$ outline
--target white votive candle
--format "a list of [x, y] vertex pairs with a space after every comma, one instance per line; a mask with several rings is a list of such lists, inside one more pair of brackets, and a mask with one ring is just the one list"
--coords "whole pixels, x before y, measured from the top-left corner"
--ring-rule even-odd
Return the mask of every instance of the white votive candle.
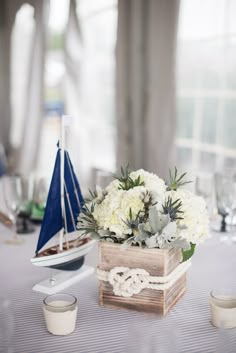
[[55, 335], [65, 335], [69, 334], [73, 332], [75, 328], [77, 313], [77, 300], [74, 296], [67, 294], [60, 293], [58, 294], [50, 295], [45, 298], [43, 302], [43, 310], [47, 328], [49, 332]]
[[232, 328], [236, 327], [236, 292], [234, 292], [230, 290], [223, 289], [221, 290], [215, 290], [210, 293], [210, 304], [212, 324], [217, 327], [228, 328]]

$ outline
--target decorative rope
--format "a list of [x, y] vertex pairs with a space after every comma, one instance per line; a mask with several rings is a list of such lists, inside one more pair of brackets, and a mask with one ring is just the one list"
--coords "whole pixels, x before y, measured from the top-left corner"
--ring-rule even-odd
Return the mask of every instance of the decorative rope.
[[143, 289], [147, 289], [164, 290], [169, 288], [187, 271], [191, 264], [189, 260], [177, 266], [169, 275], [165, 276], [150, 276], [146, 270], [138, 268], [132, 269], [125, 267], [116, 267], [108, 271], [102, 270], [97, 267], [97, 275], [98, 279], [102, 281], [109, 282], [113, 288], [113, 293], [118, 296], [129, 297], [135, 294], [139, 294]]

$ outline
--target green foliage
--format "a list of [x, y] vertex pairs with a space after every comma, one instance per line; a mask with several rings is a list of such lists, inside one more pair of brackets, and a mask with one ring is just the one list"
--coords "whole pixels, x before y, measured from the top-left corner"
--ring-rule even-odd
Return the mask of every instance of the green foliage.
[[169, 168], [169, 183], [167, 183], [168, 187], [167, 186], [167, 190], [173, 190], [175, 191], [180, 187], [184, 185], [193, 182], [191, 181], [185, 181], [183, 180], [186, 174], [187, 174], [186, 172], [184, 173], [180, 176], [179, 177], [176, 166], [173, 174]]
[[141, 179], [139, 175], [136, 179], [132, 179], [130, 176], [131, 171], [129, 169], [129, 165], [126, 165], [128, 166], [124, 169], [122, 166], [120, 175], [113, 174], [115, 175], [112, 176], [120, 182], [118, 189], [121, 190], [128, 190], [137, 186], [144, 186], [144, 181], [141, 181]]
[[94, 217], [93, 214], [94, 210], [94, 206], [95, 205], [91, 204], [90, 208], [85, 204], [79, 216], [77, 228], [78, 230], [83, 232], [82, 235], [86, 235], [95, 234], [98, 232], [98, 227], [97, 222]]
[[180, 199], [173, 201], [171, 196], [168, 196], [167, 200], [165, 201], [164, 205], [162, 205], [163, 210], [163, 214], [168, 215], [169, 215], [171, 221], [173, 221], [182, 219], [184, 218], [179, 215], [183, 214], [183, 211], [181, 211], [182, 203], [180, 200]]
[[194, 253], [196, 245], [197, 244], [190, 243], [191, 247], [189, 250], [182, 250], [182, 258], [183, 256], [182, 262], [184, 262], [190, 259]]
[[132, 230], [137, 230], [139, 225], [139, 224], [143, 222], [143, 217], [141, 216], [141, 212], [139, 211], [136, 216], [135, 218], [132, 213], [132, 209], [130, 207], [129, 212], [129, 218], [125, 221], [123, 222]]
[[93, 202], [98, 196], [97, 192], [96, 190], [92, 191], [91, 189], [88, 189], [90, 195], [88, 196], [90, 197], [85, 198], [85, 203]]

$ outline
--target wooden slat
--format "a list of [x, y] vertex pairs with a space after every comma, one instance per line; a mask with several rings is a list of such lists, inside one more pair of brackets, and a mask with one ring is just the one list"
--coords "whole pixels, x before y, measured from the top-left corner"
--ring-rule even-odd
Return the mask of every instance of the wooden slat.
[[142, 268], [149, 272], [150, 275], [161, 276], [165, 276], [169, 274], [172, 270], [178, 266], [182, 258], [181, 251], [177, 249], [149, 249], [137, 247], [131, 247], [125, 250], [121, 250], [120, 245], [111, 243], [103, 242], [99, 242], [99, 268], [108, 271], [113, 268], [119, 266], [123, 266], [131, 268]]
[[100, 282], [100, 296], [99, 294], [100, 305], [111, 307], [121, 308], [154, 313], [159, 314], [166, 315], [173, 305], [178, 301], [180, 297], [184, 294], [186, 285], [186, 275], [184, 274], [170, 289], [163, 291], [159, 290], [147, 289], [142, 290], [138, 295], [134, 295], [131, 297], [122, 297], [114, 295], [111, 285], [107, 282]]
[[[108, 271], [117, 266], [123, 266], [131, 268], [142, 268], [146, 270], [152, 275], [157, 276], [161, 276], [169, 274], [172, 270], [178, 266], [181, 258], [181, 252], [175, 249], [166, 250], [154, 249], [144, 249], [136, 247], [132, 247], [126, 250], [120, 250], [120, 245], [109, 243], [99, 243], [99, 268]], [[184, 274], [168, 289], [163, 291], [159, 290], [147, 289], [142, 290], [138, 295], [134, 295], [131, 297], [122, 297], [114, 295], [112, 286], [107, 282], [99, 281], [99, 304], [107, 307], [120, 308], [166, 315], [172, 307], [180, 298], [184, 294], [186, 287], [186, 274]]]

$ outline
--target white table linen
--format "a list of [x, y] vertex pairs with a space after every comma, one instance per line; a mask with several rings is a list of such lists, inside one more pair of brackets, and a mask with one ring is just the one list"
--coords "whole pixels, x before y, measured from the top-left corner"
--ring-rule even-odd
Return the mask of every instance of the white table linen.
[[[33, 234], [23, 236], [25, 244], [17, 246], [4, 245], [4, 240], [10, 236], [10, 231], [0, 224], [0, 295], [8, 298], [12, 302], [14, 310], [14, 337], [13, 341], [14, 353], [128, 353], [133, 352], [142, 353], [157, 352], [168, 353], [211, 353], [220, 352], [220, 345], [224, 345], [224, 353], [236, 352], [236, 329], [229, 330], [225, 333], [210, 324], [209, 295], [210, 291], [215, 288], [227, 288], [236, 289], [236, 244], [228, 246], [219, 242], [219, 234], [215, 234], [203, 244], [198, 247], [188, 274], [187, 291], [185, 295], [165, 318], [160, 318], [155, 315], [151, 315], [118, 309], [110, 309], [98, 306], [98, 284], [94, 274], [64, 291], [74, 295], [78, 298], [79, 306], [76, 329], [74, 333], [64, 337], [50, 335], [47, 331], [45, 326], [42, 308], [42, 301], [45, 295], [40, 293], [33, 292], [32, 288], [35, 284], [51, 275], [51, 269], [33, 267], [30, 261], [35, 249], [38, 230]], [[97, 261], [97, 246], [86, 256], [86, 263], [96, 267]]]

